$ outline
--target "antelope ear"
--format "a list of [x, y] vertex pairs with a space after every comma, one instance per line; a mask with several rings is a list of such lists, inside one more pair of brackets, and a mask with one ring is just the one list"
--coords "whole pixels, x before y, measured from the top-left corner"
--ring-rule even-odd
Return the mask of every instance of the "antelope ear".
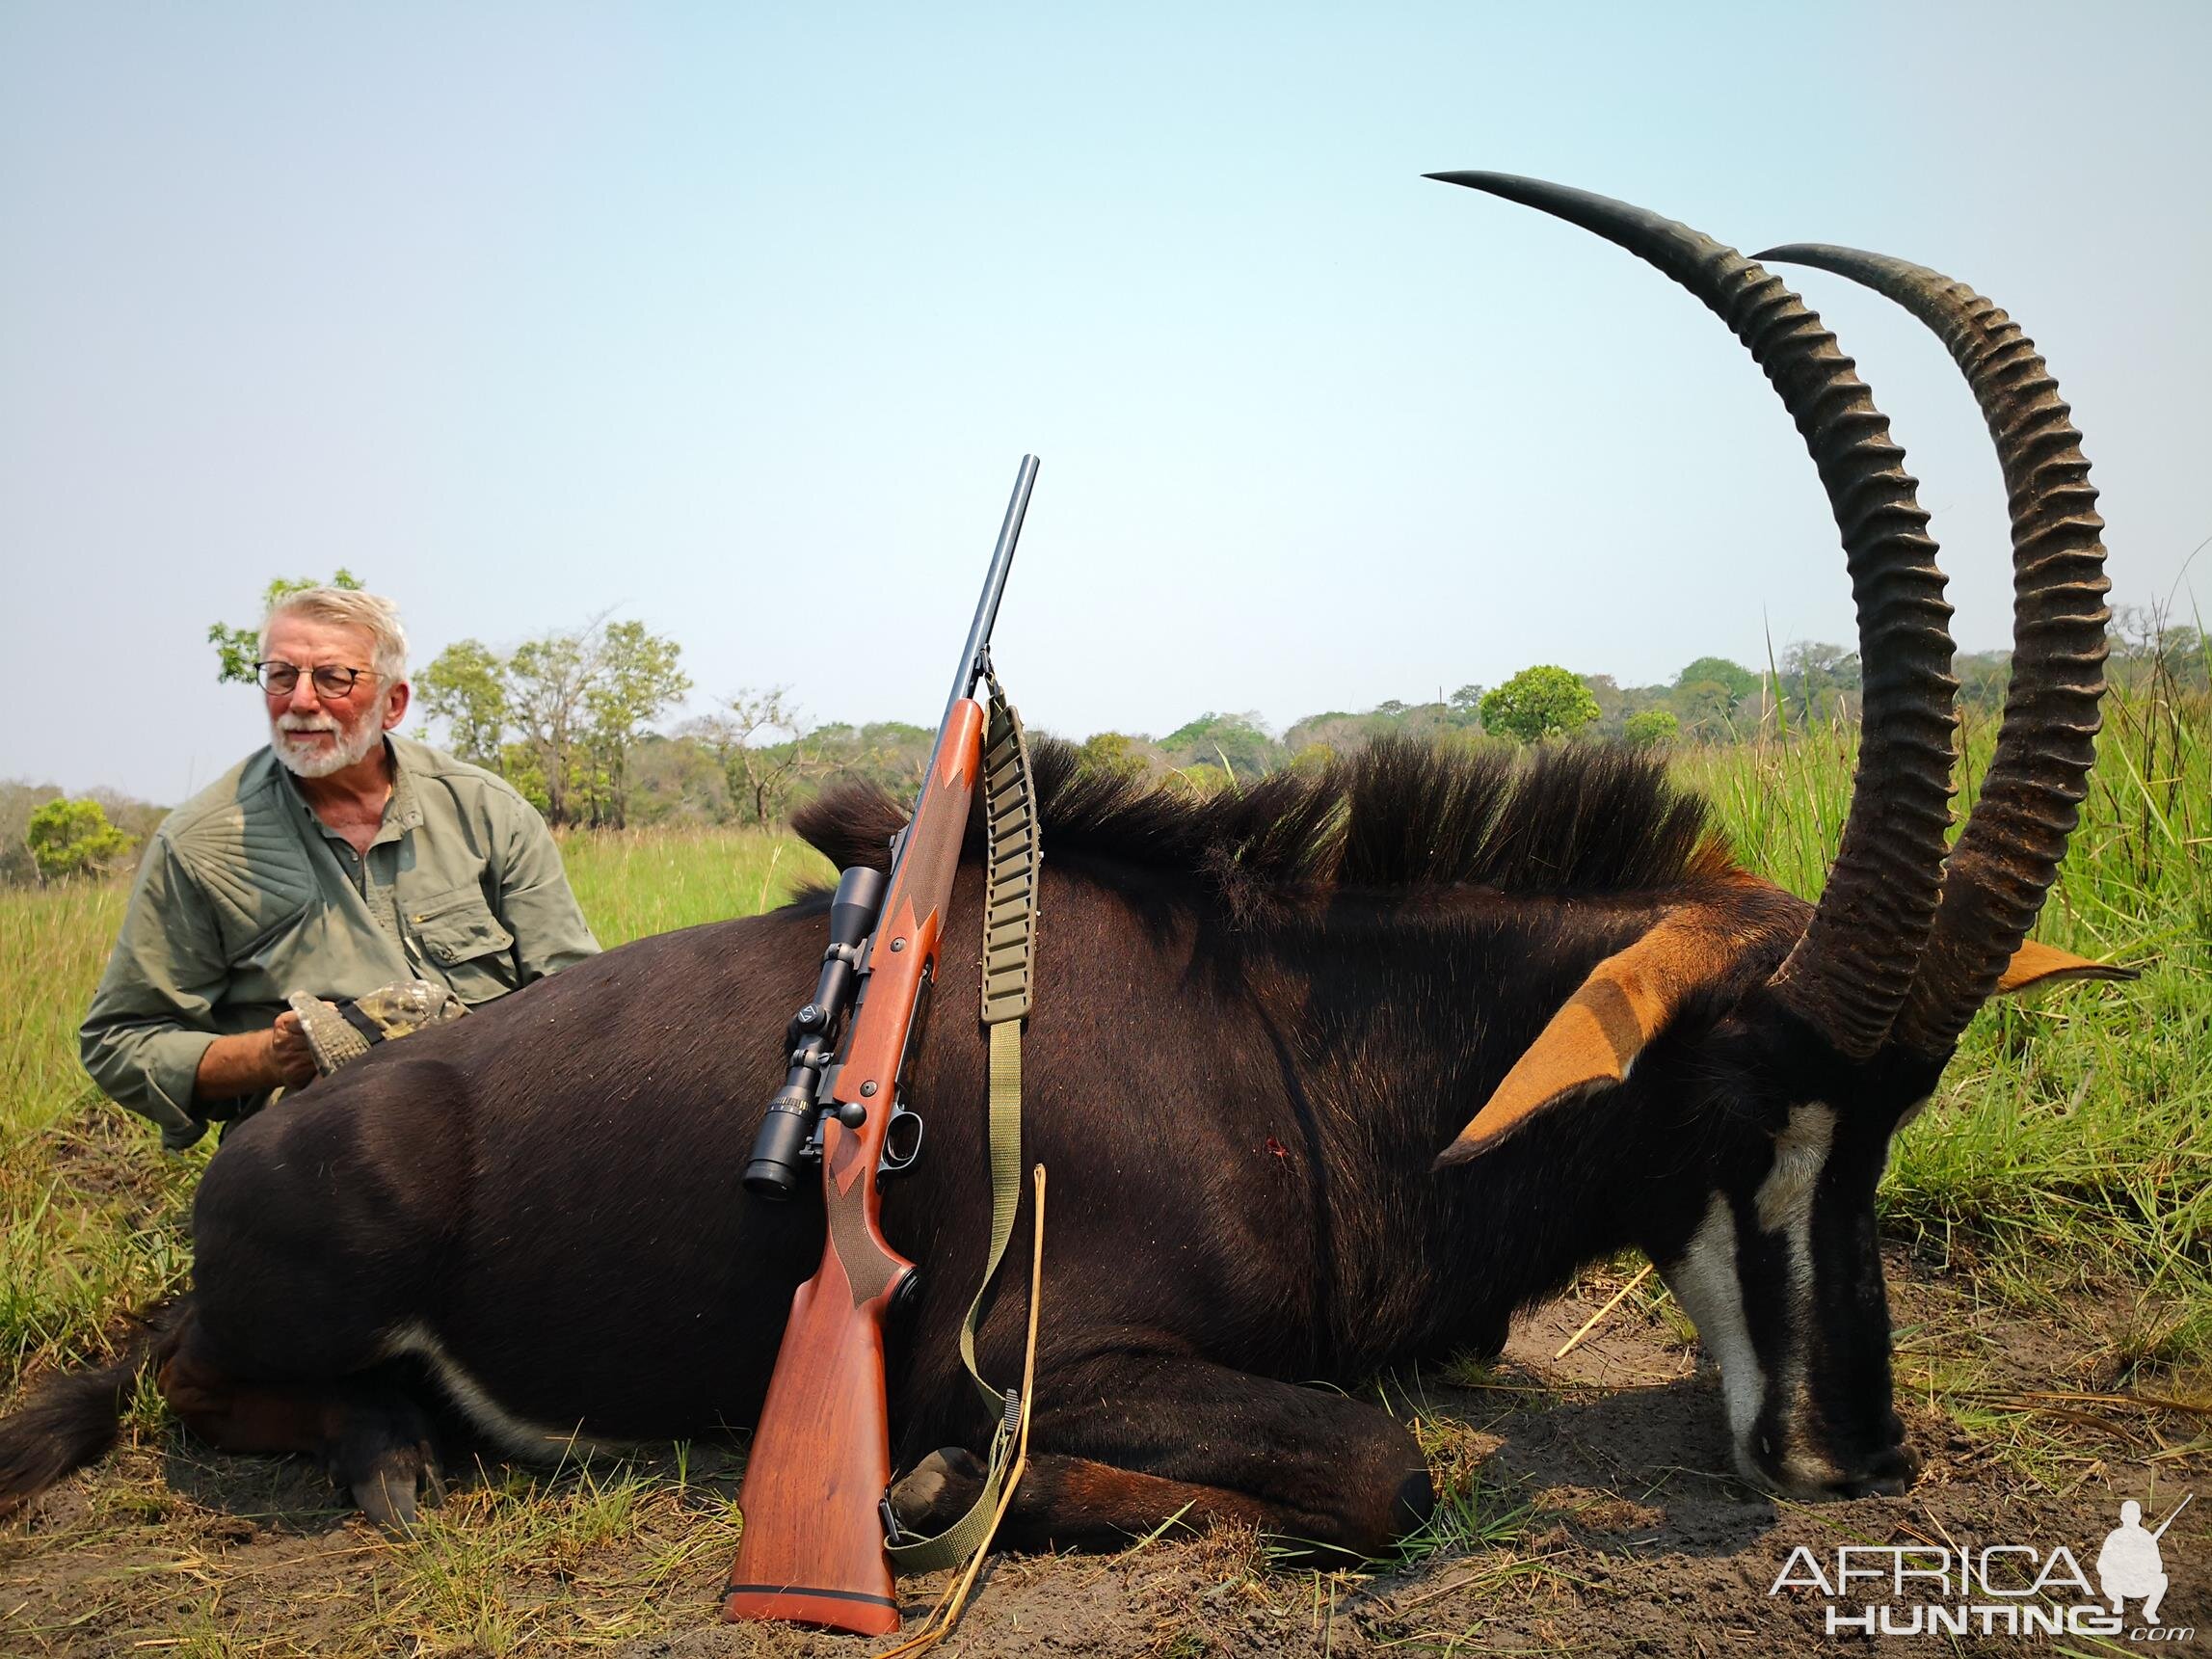
[[1624, 1082], [1642, 1049], [1661, 1032], [1691, 991], [1715, 979], [1732, 964], [1739, 946], [1709, 912], [1685, 913], [1666, 919], [1626, 950], [1600, 962], [1518, 1059], [1482, 1108], [1433, 1164], [1436, 1169], [1463, 1163], [1485, 1151], [1537, 1113], [1594, 1088]]
[[2012, 956], [1991, 994], [1995, 996], [2034, 990], [2063, 980], [2077, 979], [2132, 980], [2139, 977], [2135, 970], [2092, 962], [2055, 948], [2031, 941], [2023, 943]]

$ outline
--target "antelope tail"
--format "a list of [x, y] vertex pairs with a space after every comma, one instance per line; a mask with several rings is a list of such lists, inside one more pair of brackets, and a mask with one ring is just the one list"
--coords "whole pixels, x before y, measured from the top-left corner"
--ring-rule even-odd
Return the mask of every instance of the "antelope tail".
[[159, 1316], [140, 1324], [116, 1359], [104, 1364], [56, 1373], [34, 1387], [22, 1406], [0, 1421], [0, 1521], [13, 1517], [70, 1473], [100, 1458], [115, 1445], [123, 1412], [142, 1374], [161, 1356], [176, 1320]]

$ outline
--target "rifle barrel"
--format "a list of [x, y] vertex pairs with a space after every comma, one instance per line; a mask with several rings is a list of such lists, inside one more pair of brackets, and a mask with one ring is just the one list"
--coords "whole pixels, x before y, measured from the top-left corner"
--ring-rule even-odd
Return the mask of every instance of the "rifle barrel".
[[2154, 1540], [2162, 1539], [2164, 1534], [2193, 1498], [2193, 1492], [2186, 1495], [2180, 1504], [2151, 1535]]
[[981, 674], [982, 656], [989, 641], [1022, 527], [1039, 464], [1035, 455], [1024, 454], [1019, 465], [1015, 483], [966, 645], [960, 668], [947, 700], [946, 718], [940, 725], [941, 734], [949, 718], [952, 704], [971, 695]]

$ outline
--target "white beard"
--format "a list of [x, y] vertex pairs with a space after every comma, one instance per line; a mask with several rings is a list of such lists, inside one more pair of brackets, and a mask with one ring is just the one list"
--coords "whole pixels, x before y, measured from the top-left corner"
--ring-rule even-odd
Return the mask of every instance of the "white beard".
[[[327, 712], [309, 715], [280, 714], [271, 720], [271, 745], [281, 763], [298, 777], [319, 780], [363, 761], [383, 736], [375, 708], [364, 710], [351, 729]], [[335, 733], [336, 741], [329, 749], [300, 741], [297, 735], [317, 732]]]

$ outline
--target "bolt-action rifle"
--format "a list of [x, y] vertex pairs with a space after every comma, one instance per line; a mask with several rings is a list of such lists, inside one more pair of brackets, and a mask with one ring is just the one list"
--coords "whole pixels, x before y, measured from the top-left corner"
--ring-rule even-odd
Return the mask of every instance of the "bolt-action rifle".
[[[890, 1246], [879, 1225], [878, 1176], [905, 1169], [920, 1150], [920, 1120], [904, 1105], [904, 1070], [931, 980], [981, 762], [984, 711], [972, 695], [987, 669], [990, 635], [1038, 466], [1025, 455], [912, 819], [893, 842], [890, 876], [863, 867], [844, 871], [831, 908], [831, 937], [813, 996], [789, 1024], [787, 1078], [771, 1101], [743, 1181], [752, 1193], [777, 1201], [797, 1191], [802, 1164], [818, 1162], [829, 1228], [820, 1268], [795, 1296], [740, 1486], [743, 1532], [723, 1598], [723, 1617], [787, 1619], [874, 1635], [899, 1628], [884, 1519], [891, 1470], [883, 1347], [884, 1318], [917, 1284], [915, 1265]], [[858, 1001], [840, 1052], [830, 1045], [845, 1006]]]

